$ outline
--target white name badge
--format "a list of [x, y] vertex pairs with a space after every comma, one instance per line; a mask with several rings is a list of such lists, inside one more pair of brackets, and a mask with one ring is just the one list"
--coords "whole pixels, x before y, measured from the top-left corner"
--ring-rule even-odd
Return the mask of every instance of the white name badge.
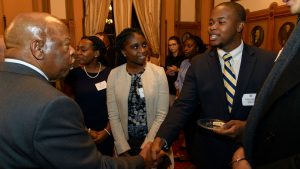
[[96, 83], [95, 85], [98, 91], [105, 89], [106, 89], [107, 85], [106, 81], [101, 81], [103, 82]]
[[256, 93], [251, 93], [249, 94], [244, 94], [242, 98], [242, 105], [245, 106], [253, 106], [255, 101], [256, 95]]
[[141, 98], [144, 98], [144, 95], [143, 88], [139, 88], [138, 91]]

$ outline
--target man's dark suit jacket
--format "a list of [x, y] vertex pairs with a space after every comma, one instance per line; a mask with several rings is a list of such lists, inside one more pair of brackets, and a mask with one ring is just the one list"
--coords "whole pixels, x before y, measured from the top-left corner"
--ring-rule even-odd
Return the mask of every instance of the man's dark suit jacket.
[[[262, 116], [254, 120], [259, 121], [255, 131], [253, 131], [253, 128], [246, 127], [245, 134], [245, 139], [247, 143], [252, 143], [252, 148], [253, 154], [246, 155], [252, 156], [253, 168], [270, 169], [300, 169], [300, 49], [297, 54], [285, 69], [276, 84], [262, 112]], [[253, 143], [248, 141], [250, 139], [247, 134], [249, 131], [254, 133]], [[245, 148], [248, 147], [248, 144], [244, 144]]]
[[[246, 120], [251, 107], [251, 106], [242, 106], [242, 98], [244, 94], [257, 93], [269, 72], [274, 62], [275, 54], [263, 50], [255, 47], [251, 47], [245, 44], [244, 46], [239, 74], [232, 111], [230, 114], [227, 106], [222, 72], [216, 49], [212, 49], [201, 55], [197, 56], [193, 59], [192, 64], [187, 72], [182, 91], [180, 96], [173, 106], [159, 130], [157, 136], [165, 138], [169, 144], [175, 139], [179, 131], [194, 111], [198, 112], [200, 118], [207, 119], [205, 118], [219, 119], [227, 121], [234, 119], [242, 120]], [[237, 144], [236, 141], [223, 136], [219, 136], [211, 132], [204, 129], [198, 128], [197, 131], [195, 141], [196, 146], [193, 149], [193, 161], [199, 168], [208, 169], [222, 169], [229, 168], [229, 163]]]
[[35, 71], [23, 65], [14, 63], [0, 63], [0, 169], [43, 168], [60, 169], [116, 169], [143, 168], [143, 160], [141, 156], [132, 157], [125, 159], [116, 159], [101, 155], [97, 150], [95, 145], [85, 130], [83, 119], [83, 115], [78, 105], [72, 100], [51, 86], [45, 78]]

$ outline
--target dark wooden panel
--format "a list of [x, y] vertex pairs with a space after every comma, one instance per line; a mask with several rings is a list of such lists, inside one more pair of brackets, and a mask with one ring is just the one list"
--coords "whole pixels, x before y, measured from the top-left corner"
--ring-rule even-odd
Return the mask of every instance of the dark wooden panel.
[[[258, 46], [258, 47], [277, 52], [282, 48], [282, 45], [287, 37], [286, 35], [290, 32], [288, 29], [292, 29], [296, 21], [297, 16], [291, 14], [289, 9], [286, 5], [278, 6], [276, 2], [273, 2], [269, 8], [257, 11], [251, 12], [247, 11], [247, 19], [246, 26], [243, 33], [243, 38], [246, 43]], [[256, 37], [259, 37], [259, 42], [255, 41]], [[287, 28], [286, 25], [290, 25]], [[261, 31], [255, 31], [259, 29]], [[288, 32], [284, 31], [288, 30]]]
[[200, 36], [201, 34], [201, 25], [200, 27], [201, 23], [199, 22], [176, 22], [175, 27], [176, 25], [176, 35], [179, 35], [177, 36], [182, 37], [183, 34], [187, 32], [188, 32], [194, 35]]

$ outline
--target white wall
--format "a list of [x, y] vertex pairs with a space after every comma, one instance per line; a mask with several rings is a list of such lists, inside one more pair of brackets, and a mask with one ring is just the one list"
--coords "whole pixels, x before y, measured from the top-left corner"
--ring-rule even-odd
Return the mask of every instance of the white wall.
[[66, 8], [65, 4], [66, 4], [65, 0], [50, 0], [50, 4], [51, 14], [61, 19], [66, 19]]
[[[196, 16], [195, 12], [196, 6], [195, 0], [181, 0], [180, 15], [180, 21], [185, 22], [195, 22], [196, 20]], [[199, 12], [198, 10], [197, 12]]]
[[[241, 1], [236, 1], [239, 3], [244, 6], [245, 9], [249, 9], [251, 12], [264, 9], [269, 8], [269, 7], [273, 2], [277, 2], [278, 6], [283, 5], [285, 4], [281, 1], [283, 0], [239, 0]], [[220, 3], [225, 2], [231, 1], [229, 0], [215, 0], [214, 3], [215, 6]]]

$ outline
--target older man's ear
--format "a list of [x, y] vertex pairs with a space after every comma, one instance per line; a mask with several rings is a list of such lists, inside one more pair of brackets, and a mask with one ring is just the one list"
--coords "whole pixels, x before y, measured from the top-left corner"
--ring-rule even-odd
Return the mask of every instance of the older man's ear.
[[43, 41], [41, 40], [35, 40], [31, 42], [30, 47], [31, 52], [34, 57], [38, 60], [42, 60], [44, 57], [44, 52], [42, 48], [44, 45]]

